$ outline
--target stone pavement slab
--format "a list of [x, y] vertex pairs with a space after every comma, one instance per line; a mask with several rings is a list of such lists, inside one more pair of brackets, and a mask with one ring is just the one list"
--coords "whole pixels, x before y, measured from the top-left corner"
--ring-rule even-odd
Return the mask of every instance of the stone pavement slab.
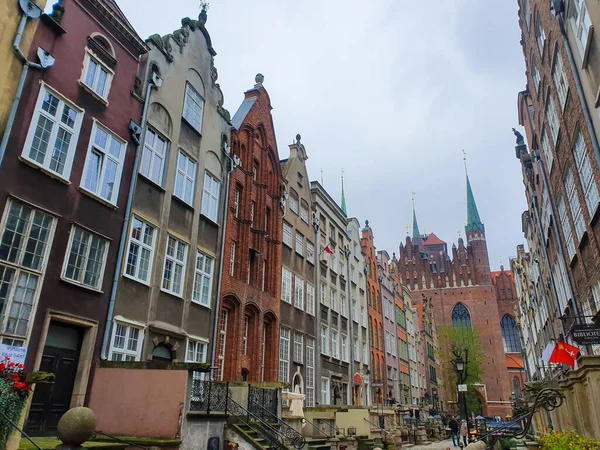
[[410, 447], [410, 450], [446, 450], [448, 447], [452, 450], [458, 450], [460, 447], [452, 447], [452, 440], [445, 440], [440, 442], [434, 442], [428, 445], [419, 445]]

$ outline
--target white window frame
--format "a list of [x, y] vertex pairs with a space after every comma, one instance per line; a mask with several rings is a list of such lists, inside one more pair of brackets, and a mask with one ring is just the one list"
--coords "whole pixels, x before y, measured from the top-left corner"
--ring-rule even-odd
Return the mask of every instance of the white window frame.
[[332, 329], [331, 332], [331, 356], [334, 358], [339, 359], [340, 357], [339, 350], [340, 352], [339, 345], [339, 333], [336, 329]]
[[293, 229], [291, 225], [285, 221], [283, 221], [283, 244], [289, 247], [290, 248], [292, 248], [292, 239]]
[[[109, 241], [103, 237], [85, 228], [73, 224], [69, 234], [69, 239], [63, 263], [63, 267], [61, 273], [61, 279], [73, 284], [97, 291], [101, 291], [104, 276], [109, 245]], [[71, 253], [73, 249], [73, 242], [77, 229], [86, 237], [86, 250], [84, 255], [82, 255], [83, 261], [78, 269], [80, 273], [74, 278], [68, 276], [67, 273], [71, 257]], [[98, 278], [96, 284], [89, 284], [84, 281], [91, 252], [90, 242], [94, 238], [98, 239], [103, 249], [100, 264], [100, 272], [97, 274]], [[79, 256], [77, 256], [75, 263], [79, 262]]]
[[532, 14], [529, 2], [529, 0], [524, 0], [523, 2], [524, 10], [524, 14], [527, 27], [528, 31], [530, 29], [531, 21]]
[[326, 290], [327, 288], [325, 284], [321, 282], [320, 287], [320, 303], [324, 305], [329, 306], [328, 298], [326, 294], [327, 294]]
[[332, 310], [337, 312], [338, 311], [337, 298], [337, 292], [335, 289], [331, 288], [330, 291], [330, 307]]
[[346, 317], [347, 317], [347, 307], [346, 298], [343, 292], [340, 295], [340, 312], [341, 316]]
[[289, 209], [294, 213], [297, 215], [299, 214], [299, 205], [300, 201], [298, 195], [295, 191], [290, 191], [289, 200]]
[[279, 352], [279, 382], [289, 382], [290, 380], [289, 367], [290, 353], [291, 328], [281, 327], [280, 329]]
[[[172, 235], [168, 234], [165, 249], [165, 255], [162, 274], [161, 275], [161, 291], [163, 291], [181, 298], [185, 290], [185, 281], [188, 250], [188, 244]], [[179, 282], [180, 286], [179, 291], [173, 289], [175, 273], [172, 269], [171, 274], [171, 278], [165, 278], [165, 271], [167, 266], [167, 262], [171, 263], [173, 269], [176, 267], [180, 267], [181, 273]], [[174, 245], [174, 255], [168, 255], [169, 242], [172, 238]], [[177, 252], [179, 247], [183, 247], [183, 258], [177, 258]], [[168, 286], [165, 288], [165, 281], [167, 281]]]
[[[61, 179], [69, 181], [71, 171], [84, 114], [84, 110], [73, 103], [43, 82], [40, 88], [34, 112], [32, 117], [22, 153], [23, 159]], [[42, 162], [39, 162], [29, 155], [36, 133], [38, 123], [41, 118], [53, 124], [47, 142], [47, 147]], [[64, 161], [62, 172], [51, 168], [52, 158], [54, 151], [54, 146], [58, 137], [59, 129], [71, 134], [66, 157]], [[46, 93], [58, 99], [58, 104], [54, 115], [42, 109]], [[72, 127], [64, 123], [61, 119], [65, 107], [70, 108], [76, 114]]]
[[304, 334], [294, 330], [294, 345], [293, 358], [294, 362], [303, 363], [304, 361]]
[[236, 243], [232, 241], [231, 247], [231, 251], [229, 265], [229, 275], [233, 277], [235, 272], [235, 265], [236, 247]]
[[[80, 188], [89, 193], [108, 202], [113, 205], [116, 205], [118, 201], [120, 185], [125, 157], [128, 143], [94, 118], [88, 148], [87, 154], [81, 181]], [[107, 164], [109, 160], [116, 165], [112, 190], [108, 196], [104, 191], [107, 174]], [[89, 179], [91, 183], [91, 176], [89, 172], [92, 168], [92, 163], [91, 158], [93, 154], [100, 156], [100, 166], [95, 180], [96, 185], [95, 189], [87, 183]], [[99, 131], [104, 132], [107, 136], [106, 144], [103, 149], [96, 141], [96, 138]], [[111, 151], [113, 142], [119, 146], [119, 156], [115, 156]]]
[[306, 396], [305, 403], [307, 407], [313, 407], [315, 404], [315, 343], [316, 345], [315, 339], [310, 337], [306, 336]]
[[[4, 233], [14, 234], [16, 229], [6, 230], [11, 206], [20, 207], [21, 211], [14, 211], [22, 219], [23, 208], [29, 210], [29, 216], [24, 228], [21, 233], [22, 237], [20, 246], [16, 247], [16, 254], [9, 251], [9, 255], [14, 254], [13, 258], [0, 260], [0, 280], [7, 284], [6, 271], [11, 271], [12, 275], [5, 300], [5, 313], [0, 315], [0, 344], [9, 339], [11, 344], [25, 346], [32, 328], [33, 320], [42, 286], [56, 227], [56, 218], [27, 204], [9, 198], [6, 203], [2, 217], [0, 232], [0, 242], [4, 242]], [[35, 218], [46, 221], [47, 236], [42, 250], [38, 255], [38, 263], [33, 268], [31, 264], [25, 264], [24, 258], [27, 254], [25, 250], [30, 242], [35, 242], [35, 249], [38, 250], [40, 245], [39, 234], [34, 238], [31, 234]], [[24, 302], [24, 296], [16, 299], [17, 289], [21, 276], [28, 277], [25, 284], [27, 287], [30, 277], [37, 277], [36, 284], [30, 304]], [[22, 335], [15, 332], [7, 332], [8, 321], [11, 317], [13, 311], [18, 310], [17, 321], [25, 319], [20, 314], [29, 308], [26, 329]], [[16, 242], [7, 235], [13, 244]], [[36, 226], [36, 232], [40, 226]], [[21, 291], [26, 290], [21, 287]]]
[[[127, 257], [124, 263], [123, 276], [147, 285], [149, 285], [151, 280], [155, 246], [158, 234], [158, 228], [154, 225], [137, 216], [134, 215], [132, 219], [129, 233], [129, 237]], [[140, 276], [141, 266], [141, 254], [146, 251], [148, 255], [148, 265], [146, 271], [146, 277]], [[140, 238], [135, 238], [134, 233], [136, 222], [139, 222], [141, 226]], [[153, 230], [149, 233], [151, 236], [151, 243], [149, 244], [144, 240], [148, 230]], [[137, 248], [137, 252], [135, 255], [135, 264], [130, 264], [134, 248]], [[129, 273], [131, 266], [134, 273]]]
[[304, 310], [304, 281], [299, 275], [294, 275], [294, 306], [300, 310]]
[[[194, 363], [205, 363], [207, 360], [207, 356], [209, 340], [197, 338], [192, 338], [188, 337], [186, 343], [185, 362]], [[203, 347], [202, 356], [198, 360], [197, 356], [198, 348]], [[192, 350], [194, 357], [190, 359], [190, 350]], [[195, 347], [192, 349], [189, 347], [191, 346]]]
[[289, 269], [282, 265], [282, 273], [281, 296], [281, 300], [289, 304], [292, 304], [292, 273]]
[[369, 364], [368, 351], [368, 343], [364, 341], [363, 341], [362, 345], [363, 363], [363, 364], [367, 365]]
[[328, 326], [325, 324], [321, 324], [321, 353], [324, 355], [328, 356], [330, 355], [329, 332]]
[[304, 235], [297, 230], [296, 229], [295, 242], [295, 252], [298, 254], [302, 256], [304, 255]]
[[536, 39], [540, 53], [540, 57], [543, 58], [543, 54], [546, 40], [545, 33], [540, 19], [538, 18], [536, 25]]
[[569, 260], [572, 260], [576, 253], [573, 235], [570, 224], [568, 219], [565, 201], [563, 196], [561, 195], [559, 200], [557, 204], [557, 208], [559, 219], [563, 233], [565, 242], [566, 242], [567, 250], [569, 256]]
[[325, 405], [329, 405], [331, 403], [330, 396], [331, 392], [330, 387], [330, 379], [327, 377], [321, 377], [321, 404]]
[[[192, 159], [189, 155], [180, 148], [178, 151], [176, 165], [176, 172], [174, 184], [174, 195], [181, 200], [191, 206], [193, 206], [196, 182], [197, 170], [197, 162]], [[179, 166], [182, 162], [183, 167]], [[185, 188], [189, 185], [189, 189]]]
[[591, 31], [592, 23], [588, 14], [585, 0], [576, 0], [574, 2], [577, 16], [576, 23], [576, 34], [578, 42], [578, 47], [581, 55], [582, 63], [582, 69], [587, 65], [587, 56], [588, 56], [591, 39]]
[[309, 211], [308, 206], [301, 202], [300, 203], [300, 216], [303, 221], [308, 224], [309, 222]]
[[[162, 187], [164, 183], [164, 179], [166, 163], [168, 156], [170, 143], [164, 136], [153, 128], [149, 126], [145, 129], [144, 138], [144, 143], [140, 165], [139, 173], [147, 179], [156, 184]], [[160, 146], [155, 145], [159, 142], [163, 144]]]
[[[192, 302], [196, 303], [209, 308], [211, 303], [212, 295], [212, 288], [215, 259], [200, 250], [197, 250], [195, 265], [195, 269], [194, 284], [192, 294]], [[206, 301], [203, 300], [203, 294], [202, 292], [204, 284], [208, 279], [208, 292]], [[207, 263], [210, 266], [208, 272], [206, 269]], [[199, 268], [199, 264], [203, 265]]]
[[557, 94], [559, 98], [559, 101], [562, 111], [565, 107], [569, 89], [568, 81], [565, 73], [561, 55], [560, 50], [557, 45], [555, 53], [554, 58], [552, 69], [552, 75]]
[[548, 122], [549, 129], [553, 139], [553, 144], [556, 145], [559, 133], [560, 128], [560, 124], [556, 109], [553, 98], [551, 94], [550, 90], [548, 90], [546, 100], [546, 104], [545, 111]]
[[[82, 85], [96, 97], [107, 104], [108, 97], [112, 84], [112, 80], [115, 74], [115, 72], [110, 68], [90, 49], [86, 46], [85, 51], [84, 62], [81, 77], [79, 81]], [[90, 63], [92, 61], [96, 64], [97, 68], [92, 81], [88, 84], [88, 72], [90, 68]], [[98, 85], [101, 71], [105, 72], [106, 75], [104, 88], [104, 92], [100, 93], [98, 90], [99, 86]]]
[[340, 342], [340, 349], [341, 347], [340, 355], [340, 359], [343, 361], [347, 362], [349, 361], [348, 354], [348, 336], [342, 333], [341, 335]]
[[568, 167], [565, 174], [564, 183], [566, 193], [571, 213], [571, 217], [575, 226], [577, 242], [581, 241], [583, 236], [586, 231], [586, 227], [584, 222], [583, 213], [580, 202], [572, 169]]
[[366, 328], [367, 327], [366, 314], [366, 309], [364, 305], [361, 305], [360, 308], [360, 314], [361, 326]]
[[205, 170], [203, 188], [202, 207], [201, 214], [213, 222], [217, 224], [219, 223], [219, 205], [221, 186], [221, 180], [212, 174], [207, 170]]
[[357, 300], [352, 299], [351, 313], [351, 317], [354, 322], [358, 323], [357, 312]]
[[579, 131], [573, 148], [573, 152], [577, 171], [578, 172], [590, 220], [593, 218], [600, 202], [600, 196], [594, 176], [594, 171], [591, 165], [590, 157], [585, 144], [582, 133]]
[[356, 362], [360, 362], [360, 342], [358, 338], [354, 337], [353, 340], [353, 357]]
[[532, 78], [534, 82], [536, 93], [539, 92], [539, 88], [541, 80], [539, 71], [535, 62], [535, 59], [532, 59]]
[[310, 315], [315, 316], [315, 289], [314, 285], [313, 285], [307, 281], [306, 284], [306, 313]]
[[543, 126], [542, 131], [541, 143], [542, 151], [546, 160], [547, 169], [548, 175], [551, 172], [553, 164], [554, 156], [553, 158], [553, 153], [547, 134], [545, 125]]
[[234, 191], [234, 217], [237, 218], [239, 217], [239, 209], [240, 203], [241, 191], [240, 189], [236, 187]]
[[196, 89], [187, 81], [185, 91], [185, 95], [182, 116], [190, 126], [200, 133], [202, 133], [203, 115], [205, 101]]
[[218, 349], [219, 349], [217, 358], [218, 362], [217, 379], [221, 381], [224, 379], [224, 371], [227, 335], [228, 317], [228, 310], [222, 307], [220, 314], [219, 332], [218, 341]]
[[[125, 359], [128, 357], [133, 358], [133, 361], [140, 361], [142, 353], [144, 337], [144, 327], [136, 325], [123, 321], [115, 320], [113, 323], [108, 360], [112, 361], [132, 361], [132, 359]], [[117, 328], [117, 325], [125, 327], [124, 347], [120, 348], [115, 345]], [[127, 344], [131, 337], [131, 333], [134, 329], [138, 330], [137, 342], [135, 351], [127, 348]], [[116, 354], [122, 355], [123, 359], [115, 359]]]
[[315, 260], [315, 249], [314, 244], [307, 239], [306, 242], [306, 258], [308, 262], [314, 264]]

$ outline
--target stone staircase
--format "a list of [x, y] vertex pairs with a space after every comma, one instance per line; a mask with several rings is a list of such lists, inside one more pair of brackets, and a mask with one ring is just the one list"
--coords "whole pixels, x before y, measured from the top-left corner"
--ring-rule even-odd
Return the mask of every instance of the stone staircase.
[[[241, 437], [254, 447], [257, 450], [277, 450], [277, 448], [272, 447], [261, 431], [258, 424], [250, 422], [249, 424], [245, 423], [236, 423], [228, 425]], [[268, 424], [272, 427], [276, 429], [278, 428], [278, 424]], [[289, 449], [287, 445], [284, 446]]]

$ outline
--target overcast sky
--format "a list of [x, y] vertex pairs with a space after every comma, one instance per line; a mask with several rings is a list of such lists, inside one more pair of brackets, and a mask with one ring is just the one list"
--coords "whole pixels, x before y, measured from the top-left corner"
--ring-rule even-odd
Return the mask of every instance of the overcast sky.
[[[294, 0], [211, 0], [207, 25], [216, 52], [215, 63], [228, 110], [234, 114], [258, 72], [265, 74], [264, 85], [271, 97], [280, 159], [289, 156], [288, 146], [299, 132], [307, 149], [309, 177], [320, 180], [322, 167], [324, 185], [334, 199], [340, 199], [342, 166], [345, 173], [345, 191], [349, 215], [371, 222], [377, 248], [395, 252], [406, 235], [404, 225], [412, 224], [411, 189], [416, 192], [416, 207], [421, 233], [433, 231], [450, 246], [464, 230], [466, 218], [466, 190], [462, 150], [466, 149], [468, 169], [478, 208], [486, 229], [491, 266], [494, 270], [516, 253], [515, 246], [523, 241], [520, 218], [526, 206], [519, 161], [515, 157], [515, 140], [510, 128], [517, 125], [516, 94], [525, 87], [524, 65], [517, 19], [517, 0], [318, 0], [313, 2]], [[198, 17], [198, 0], [143, 0], [117, 0], [126, 15], [143, 39], [154, 33], [167, 34], [178, 28], [182, 17]]]

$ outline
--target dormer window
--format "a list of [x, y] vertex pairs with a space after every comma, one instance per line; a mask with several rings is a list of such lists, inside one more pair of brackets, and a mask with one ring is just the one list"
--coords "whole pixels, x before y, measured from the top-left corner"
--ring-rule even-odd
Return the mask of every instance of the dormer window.
[[202, 128], [202, 121], [204, 104], [204, 100], [196, 90], [188, 83], [186, 86], [185, 99], [184, 103], [183, 118], [197, 131], [201, 134]]
[[82, 75], [80, 81], [81, 85], [93, 95], [106, 103], [114, 74], [114, 69], [116, 62], [114, 50], [108, 39], [101, 35], [96, 34], [88, 37], [88, 42], [89, 46], [85, 48], [86, 52], [85, 54]]

